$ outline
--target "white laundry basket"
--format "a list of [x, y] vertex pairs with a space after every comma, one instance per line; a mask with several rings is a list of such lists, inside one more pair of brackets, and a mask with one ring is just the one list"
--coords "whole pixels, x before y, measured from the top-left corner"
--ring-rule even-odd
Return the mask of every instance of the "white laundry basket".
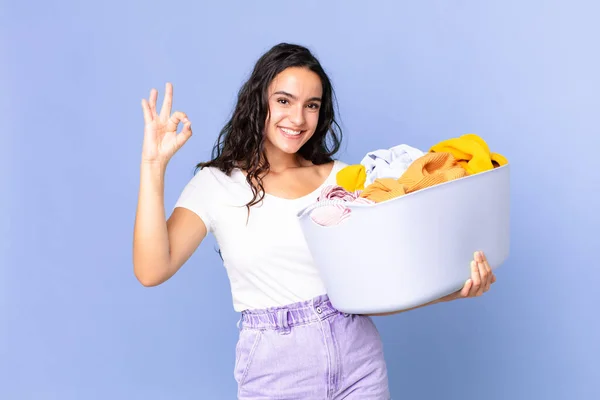
[[327, 203], [316, 203], [298, 212], [300, 224], [316, 265], [319, 269], [333, 305], [342, 312], [359, 314], [389, 312], [418, 306], [459, 290], [470, 276], [470, 263], [476, 250], [483, 250], [491, 267], [495, 269], [505, 261], [509, 255], [510, 171], [508, 164], [494, 169], [423, 189], [388, 201], [372, 205], [345, 203], [352, 211], [349, 218], [334, 226], [321, 226], [311, 220], [310, 211]]

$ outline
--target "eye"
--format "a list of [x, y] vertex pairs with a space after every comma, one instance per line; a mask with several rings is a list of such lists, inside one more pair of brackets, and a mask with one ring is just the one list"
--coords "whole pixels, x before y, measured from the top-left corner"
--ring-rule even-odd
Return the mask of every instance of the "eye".
[[318, 103], [312, 103], [308, 105], [308, 107], [314, 110], [318, 110], [320, 106]]
[[285, 105], [286, 105], [290, 102], [286, 99], [284, 98], [280, 98], [276, 101], [278, 101], [278, 103]]

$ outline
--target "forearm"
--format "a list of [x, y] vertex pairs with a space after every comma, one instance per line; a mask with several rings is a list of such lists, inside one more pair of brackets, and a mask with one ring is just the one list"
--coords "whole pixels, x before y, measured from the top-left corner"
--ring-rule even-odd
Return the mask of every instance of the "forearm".
[[383, 313], [365, 314], [362, 315], [373, 316], [387, 316], [397, 314], [408, 311], [439, 303], [443, 302], [448, 301], [446, 297], [441, 298], [421, 305], [406, 309], [395, 311]]
[[170, 261], [169, 240], [164, 205], [164, 188], [165, 166], [154, 164], [141, 163], [140, 172], [140, 182], [137, 209], [134, 228], [133, 255], [134, 272], [139, 281], [146, 286], [150, 286], [158, 284], [165, 280], [170, 274]]

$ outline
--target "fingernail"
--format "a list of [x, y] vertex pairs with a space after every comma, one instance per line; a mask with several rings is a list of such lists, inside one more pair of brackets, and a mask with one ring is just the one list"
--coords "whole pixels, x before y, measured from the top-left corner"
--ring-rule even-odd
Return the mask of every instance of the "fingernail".
[[182, 121], [185, 123], [189, 122], [188, 121], [187, 117], [186, 119], [185, 117]]

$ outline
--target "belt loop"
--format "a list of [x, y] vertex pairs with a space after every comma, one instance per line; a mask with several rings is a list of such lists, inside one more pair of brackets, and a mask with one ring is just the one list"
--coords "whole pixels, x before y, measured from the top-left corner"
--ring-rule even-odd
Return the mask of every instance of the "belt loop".
[[241, 315], [239, 319], [236, 324], [236, 325], [239, 331], [241, 331], [242, 330], [241, 325], [242, 321], [242, 317]]
[[281, 334], [289, 334], [291, 330], [288, 322], [289, 310], [287, 309], [282, 309], [278, 310], [278, 318], [281, 322]]

